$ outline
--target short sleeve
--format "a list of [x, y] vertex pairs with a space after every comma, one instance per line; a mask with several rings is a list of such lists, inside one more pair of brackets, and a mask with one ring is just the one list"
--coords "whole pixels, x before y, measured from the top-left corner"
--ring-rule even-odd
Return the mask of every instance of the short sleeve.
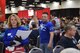
[[54, 26], [50, 21], [47, 26], [48, 26], [48, 28], [49, 32], [53, 32], [54, 30]]

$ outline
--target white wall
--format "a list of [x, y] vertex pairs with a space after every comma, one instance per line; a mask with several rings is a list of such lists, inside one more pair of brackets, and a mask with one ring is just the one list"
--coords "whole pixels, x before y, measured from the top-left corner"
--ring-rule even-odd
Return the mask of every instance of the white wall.
[[5, 9], [5, 13], [7, 14], [14, 13], [18, 13], [19, 10], [26, 10], [25, 7], [20, 6], [18, 7], [14, 8], [16, 7], [11, 7], [11, 10], [8, 8]]
[[74, 1], [70, 0], [72, 1], [62, 2], [61, 8], [80, 8], [80, 0], [76, 0]]
[[11, 7], [11, 10], [8, 8], [5, 9], [5, 14], [17, 13], [18, 13], [18, 8], [15, 8]]
[[48, 7], [50, 7], [50, 10], [60, 9], [69, 8], [80, 8], [80, 0], [66, 0], [68, 1], [61, 2], [61, 5], [57, 4], [57, 5], [54, 3], [48, 4], [47, 3]]
[[58, 9], [60, 8], [59, 2], [54, 2], [46, 5], [51, 9], [49, 10]]
[[[48, 4], [41, 4], [40, 6], [44, 7], [45, 8], [49, 7], [51, 11], [52, 10], [58, 9], [71, 8], [80, 8], [80, 0], [68, 0], [60, 3], [62, 4], [60, 5], [59, 6], [59, 2], [55, 2]], [[7, 14], [12, 13], [18, 13], [18, 10], [25, 10], [25, 8], [20, 6], [18, 9], [18, 7], [16, 8], [11, 8], [14, 10], [11, 10], [7, 9], [9, 10], [5, 9], [5, 13]]]
[[8, 14], [13, 13], [8, 9], [10, 8], [6, 8], [5, 10], [5, 14]]

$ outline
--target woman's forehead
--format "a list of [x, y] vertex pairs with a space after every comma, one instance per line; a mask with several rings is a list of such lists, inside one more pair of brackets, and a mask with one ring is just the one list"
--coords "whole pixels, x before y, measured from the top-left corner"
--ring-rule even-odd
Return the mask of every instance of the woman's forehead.
[[11, 19], [16, 19], [16, 17], [15, 16], [11, 16]]

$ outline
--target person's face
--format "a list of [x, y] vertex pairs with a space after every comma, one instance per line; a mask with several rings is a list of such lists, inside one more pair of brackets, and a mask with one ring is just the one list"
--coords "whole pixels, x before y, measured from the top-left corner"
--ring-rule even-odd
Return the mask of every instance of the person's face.
[[75, 36], [76, 32], [76, 28], [73, 28], [69, 30], [69, 32], [71, 36]]
[[42, 20], [46, 22], [48, 19], [48, 15], [46, 14], [42, 14]]
[[53, 19], [55, 17], [51, 15], [51, 19]]
[[25, 23], [25, 20], [23, 18], [22, 22]]
[[11, 22], [12, 27], [15, 26], [17, 26], [17, 21], [15, 17], [13, 15], [10, 20]]

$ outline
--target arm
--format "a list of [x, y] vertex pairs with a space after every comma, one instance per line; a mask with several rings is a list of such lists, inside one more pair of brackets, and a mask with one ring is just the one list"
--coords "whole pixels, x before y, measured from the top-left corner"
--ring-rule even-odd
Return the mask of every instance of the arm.
[[21, 45], [28, 45], [29, 43], [29, 38], [26, 39], [21, 41]]
[[7, 39], [7, 35], [6, 30], [3, 38], [3, 41], [5, 46], [9, 46], [10, 45], [10, 41]]
[[75, 45], [78, 46], [76, 48], [80, 49], [80, 44]]
[[36, 14], [33, 18], [33, 20], [34, 20], [36, 24], [38, 24], [38, 20]]
[[29, 25], [30, 29], [32, 29], [32, 22], [35, 22], [37, 26], [38, 24], [38, 20], [36, 16], [34, 16], [30, 22]]
[[8, 37], [8, 32], [9, 34], [8, 30], [6, 30], [4, 35], [3, 40], [5, 46], [11, 46], [15, 44], [15, 42], [11, 41], [14, 39], [9, 37], [11, 36]]
[[31, 30], [32, 27], [31, 22], [32, 24], [32, 19], [29, 23], [29, 27]]
[[52, 48], [53, 44], [53, 43], [54, 31], [53, 33], [54, 29], [53, 27], [54, 27], [52, 23], [49, 23], [48, 26], [50, 35], [50, 39], [48, 44], [48, 48]]
[[52, 48], [53, 44], [53, 40], [54, 34], [53, 32], [50, 32], [50, 39], [48, 44], [48, 48]]
[[9, 41], [5, 39], [3, 39], [4, 44], [5, 46], [9, 46], [10, 45], [10, 41]]

